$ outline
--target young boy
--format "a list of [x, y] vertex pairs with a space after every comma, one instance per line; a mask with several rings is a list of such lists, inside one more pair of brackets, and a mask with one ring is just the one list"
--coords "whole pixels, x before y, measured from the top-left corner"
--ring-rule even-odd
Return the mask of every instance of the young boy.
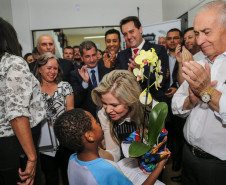
[[[72, 154], [69, 160], [68, 171], [69, 185], [74, 185], [132, 185], [132, 182], [117, 168], [117, 164], [109, 160], [104, 159], [99, 157], [98, 151], [98, 147], [103, 138], [103, 133], [101, 128], [92, 115], [88, 112], [81, 109], [73, 109], [62, 114], [56, 121], [54, 127], [55, 133], [60, 143], [64, 146], [78, 153]], [[143, 184], [154, 184], [166, 161], [159, 163], [155, 170], [147, 179]]]

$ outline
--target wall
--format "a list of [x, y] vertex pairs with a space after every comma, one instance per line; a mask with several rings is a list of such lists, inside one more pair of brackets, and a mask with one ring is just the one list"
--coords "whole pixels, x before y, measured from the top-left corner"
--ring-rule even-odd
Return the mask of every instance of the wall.
[[193, 25], [194, 18], [197, 11], [200, 7], [208, 2], [213, 1], [211, 0], [162, 0], [163, 17], [163, 21], [172, 20], [172, 19], [176, 19], [185, 13], [188, 12], [188, 27], [192, 27]]
[[175, 19], [179, 17], [185, 13], [192, 9], [197, 5], [206, 0], [162, 0], [163, 8], [162, 6], [163, 12], [163, 21], [165, 21]]
[[140, 6], [140, 18], [143, 24], [150, 24], [162, 21], [162, 0], [150, 0], [146, 1], [134, 0], [113, 0], [115, 1], [107, 0], [64, 0], [29, 0], [31, 29], [63, 28], [78, 27], [86, 27], [112, 25], [118, 25], [120, 20], [125, 17], [129, 15], [137, 15], [137, 7]]
[[[68, 45], [73, 47], [75, 45], [79, 45], [84, 41], [84, 37], [88, 36], [90, 35], [67, 35], [68, 43]], [[106, 49], [105, 44], [105, 38], [97, 38], [93, 39], [87, 39], [92, 41], [97, 45], [98, 49], [101, 49], [103, 51]], [[95, 34], [92, 36], [102, 36], [100, 35], [95, 35]]]
[[104, 26], [111, 26], [118, 25], [120, 20], [125, 17], [131, 15], [137, 15], [137, 7], [141, 8], [140, 9], [140, 19], [143, 25], [148, 25], [162, 21], [162, 0], [149, 0], [145, 1], [137, 0], [113, 0], [115, 1], [107, 0], [97, 0], [93, 1], [89, 0], [18, 0], [11, 0], [13, 25], [17, 32], [21, 43], [23, 48], [23, 54], [32, 50], [32, 41], [31, 30], [38, 30], [47, 29], [62, 28], [81, 27]]
[[0, 17], [4, 18], [5, 20], [12, 24], [13, 24], [12, 10], [11, 5], [11, 1], [7, 0], [0, 0]]

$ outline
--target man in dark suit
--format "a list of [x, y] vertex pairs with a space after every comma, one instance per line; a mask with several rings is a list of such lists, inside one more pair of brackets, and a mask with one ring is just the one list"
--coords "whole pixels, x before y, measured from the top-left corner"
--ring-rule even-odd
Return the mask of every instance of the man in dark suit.
[[[47, 35], [41, 35], [38, 39], [37, 45], [37, 49], [40, 55], [41, 55], [47, 52], [52, 52], [50, 53], [55, 54], [55, 47], [54, 42], [51, 36]], [[65, 81], [69, 82], [70, 80], [70, 72], [75, 69], [74, 68], [73, 63], [65, 59], [61, 59], [60, 57], [59, 61], [59, 64], [61, 67], [63, 71], [63, 81]], [[33, 62], [35, 64], [29, 65], [31, 71], [32, 73], [36, 62], [35, 63]]]
[[[169, 65], [168, 61], [168, 57], [164, 47], [159, 45], [153, 44], [149, 42], [144, 40], [142, 37], [142, 28], [141, 24], [139, 20], [136, 16], [130, 16], [121, 20], [120, 24], [120, 28], [122, 33], [129, 48], [120, 52], [117, 57], [115, 68], [116, 69], [127, 69], [131, 71], [135, 68], [139, 67], [139, 65], [135, 64], [134, 59], [139, 53], [142, 49], [146, 51], [151, 50], [151, 48], [154, 48], [158, 56], [158, 57], [161, 61], [163, 80], [161, 84], [161, 88], [157, 91], [153, 85], [150, 90], [150, 91], [154, 99], [158, 101], [163, 101], [164, 99], [164, 91], [166, 79], [166, 73]], [[150, 85], [154, 82], [156, 78], [154, 73], [152, 73], [150, 77]], [[143, 83], [140, 83], [143, 90], [147, 87], [147, 81], [148, 80], [144, 79]], [[150, 67], [146, 66], [145, 67], [144, 75], [148, 77], [148, 74], [150, 70]]]
[[[182, 33], [179, 29], [175, 28], [171, 29], [167, 32], [166, 40], [167, 48], [168, 48], [167, 52], [169, 59], [169, 69], [170, 75], [168, 79], [167, 80], [167, 90], [165, 94], [167, 98], [168, 108], [168, 116], [166, 120], [165, 126], [168, 131], [168, 147], [172, 153], [172, 157], [173, 163], [172, 169], [175, 171], [179, 170], [181, 166], [182, 156], [183, 140], [183, 128], [185, 120], [172, 114], [171, 103], [173, 95], [175, 94], [179, 86], [177, 79], [178, 69], [178, 63], [176, 60], [176, 49], [177, 45], [182, 43], [183, 39], [183, 37]], [[181, 179], [178, 177], [172, 177], [173, 182], [174, 181], [178, 181]]]
[[84, 108], [82, 109], [89, 111], [95, 118], [96, 116], [97, 107], [93, 102], [91, 96], [91, 92], [98, 84], [106, 73], [110, 72], [110, 69], [105, 68], [103, 61], [102, 62], [98, 62], [97, 57], [97, 49], [95, 44], [91, 41], [85, 41], [81, 43], [80, 48], [81, 58], [85, 65], [80, 68], [82, 69], [75, 69], [75, 70], [71, 72], [71, 80], [70, 78], [72, 89], [73, 87], [75, 104], [74, 103], [75, 108]]

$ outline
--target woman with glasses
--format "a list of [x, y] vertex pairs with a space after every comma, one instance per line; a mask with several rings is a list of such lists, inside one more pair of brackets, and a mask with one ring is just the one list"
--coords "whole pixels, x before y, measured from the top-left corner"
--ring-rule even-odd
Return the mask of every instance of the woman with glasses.
[[47, 127], [42, 126], [48, 131], [46, 132], [51, 134], [53, 149], [45, 151], [41, 151], [40, 158], [41, 156], [41, 163], [42, 169], [45, 175], [46, 184], [51, 185], [59, 185], [59, 180], [58, 170], [60, 167], [63, 181], [63, 184], [68, 184], [67, 175], [67, 165], [69, 157], [72, 152], [61, 146], [58, 146], [58, 142], [56, 138], [53, 130], [53, 126], [55, 122], [56, 118], [64, 112], [68, 110], [74, 109], [74, 97], [72, 88], [68, 82], [62, 81], [62, 70], [59, 64], [57, 57], [51, 53], [46, 53], [41, 55], [37, 61], [34, 71], [35, 76], [39, 81], [41, 85], [42, 94], [45, 101], [45, 105], [47, 113]]

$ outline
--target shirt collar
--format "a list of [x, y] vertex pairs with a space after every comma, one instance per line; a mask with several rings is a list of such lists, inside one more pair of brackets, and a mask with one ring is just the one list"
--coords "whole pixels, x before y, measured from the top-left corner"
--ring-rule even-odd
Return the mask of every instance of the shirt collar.
[[121, 125], [127, 121], [127, 122], [131, 122], [131, 118], [126, 118], [120, 122], [119, 125]]
[[133, 50], [135, 49], [139, 49], [138, 54], [140, 53], [141, 49], [142, 49], [145, 42], [144, 38], [140, 45], [136, 48], [132, 48], [131, 49], [132, 54], [133, 54]]
[[90, 74], [91, 72], [91, 70], [95, 70], [95, 73], [97, 73], [97, 66], [93, 68], [87, 68], [88, 73]]

